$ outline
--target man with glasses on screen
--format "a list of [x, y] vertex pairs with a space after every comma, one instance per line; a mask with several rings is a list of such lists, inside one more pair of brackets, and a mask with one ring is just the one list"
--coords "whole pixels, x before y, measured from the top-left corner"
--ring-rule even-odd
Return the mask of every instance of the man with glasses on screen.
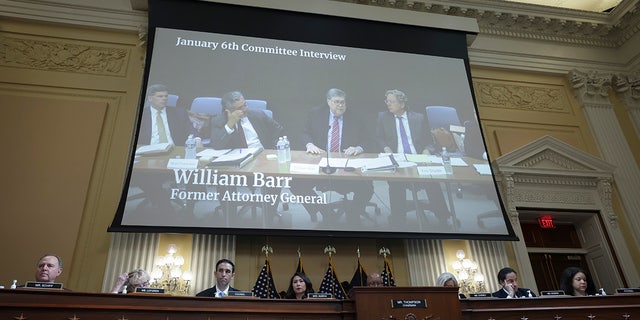
[[[347, 108], [346, 93], [342, 90], [333, 87], [326, 93], [326, 104], [313, 108], [308, 115], [302, 138], [307, 153], [315, 155], [325, 155], [329, 152], [332, 157], [355, 156], [364, 152], [364, 147], [367, 137], [364, 124], [359, 117]], [[358, 223], [360, 213], [364, 213], [365, 206], [373, 194], [373, 186], [371, 181], [340, 180], [339, 182], [316, 179], [305, 179], [293, 178], [291, 190], [297, 195], [316, 196], [318, 192], [333, 190], [345, 196], [350, 192], [354, 192], [352, 201], [347, 202], [347, 221], [351, 223]], [[331, 219], [334, 214], [331, 210], [324, 208], [324, 204], [317, 204], [305, 203], [304, 206], [310, 216], [311, 221], [317, 221], [317, 213], [321, 212], [324, 219]]]
[[[380, 152], [389, 153], [395, 153], [414, 154], [418, 153], [429, 154], [430, 140], [431, 135], [424, 115], [409, 110], [407, 104], [407, 95], [403, 92], [395, 89], [386, 91], [384, 101], [388, 109], [378, 114], [376, 133], [377, 144]], [[442, 224], [446, 223], [446, 219], [450, 216], [440, 184], [436, 182], [427, 182], [414, 185], [404, 182], [388, 181], [390, 210], [390, 224], [401, 228], [406, 225], [407, 202], [406, 189], [411, 187], [414, 191], [419, 188], [425, 189], [429, 202], [429, 209], [433, 212]]]

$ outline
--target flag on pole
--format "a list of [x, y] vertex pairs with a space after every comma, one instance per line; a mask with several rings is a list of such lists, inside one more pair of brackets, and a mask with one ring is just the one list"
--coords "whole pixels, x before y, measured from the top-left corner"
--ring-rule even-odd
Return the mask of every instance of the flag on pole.
[[395, 287], [396, 286], [392, 271], [391, 264], [390, 266], [390, 262], [385, 256], [384, 261], [384, 269], [382, 272], [381, 277], [383, 282], [383, 286], [391, 286]]
[[328, 293], [332, 294], [334, 298], [339, 299], [345, 299], [347, 295], [338, 278], [335, 272], [331, 257], [329, 257], [329, 266], [320, 286], [319, 293]]
[[293, 273], [297, 272], [301, 273], [306, 274], [304, 270], [303, 263], [302, 263], [300, 255], [299, 254], [298, 264], [295, 272]]
[[260, 272], [254, 286], [252, 290], [254, 296], [261, 298], [265, 298], [278, 299], [279, 297], [278, 293], [275, 286], [272, 274], [269, 257], [265, 258], [265, 263]]
[[357, 267], [351, 280], [350, 285], [351, 287], [360, 286], [367, 286], [367, 279], [368, 275], [364, 269], [364, 267], [361, 263], [360, 259], [358, 256], [357, 263]]

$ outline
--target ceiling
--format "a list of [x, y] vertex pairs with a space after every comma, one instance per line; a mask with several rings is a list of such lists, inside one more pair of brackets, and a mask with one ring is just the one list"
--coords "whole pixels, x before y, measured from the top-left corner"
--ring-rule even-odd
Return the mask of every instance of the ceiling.
[[620, 3], [623, 0], [505, 0], [507, 1], [554, 7], [569, 9], [598, 12], [602, 12], [609, 11]]

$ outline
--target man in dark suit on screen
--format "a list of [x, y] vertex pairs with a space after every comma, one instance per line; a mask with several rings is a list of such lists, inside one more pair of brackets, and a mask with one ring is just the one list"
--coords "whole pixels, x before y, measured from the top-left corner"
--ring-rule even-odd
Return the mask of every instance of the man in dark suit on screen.
[[[211, 144], [214, 149], [224, 149], [245, 148], [274, 149], [278, 138], [284, 133], [283, 127], [261, 110], [248, 110], [247, 104], [243, 94], [239, 91], [232, 91], [222, 95], [221, 102], [223, 109], [222, 116], [216, 117], [213, 122], [211, 138]], [[277, 214], [277, 208], [279, 204], [279, 198], [275, 203], [266, 205], [267, 214], [271, 217]], [[266, 194], [279, 195], [282, 188], [265, 188], [261, 191]], [[247, 174], [248, 185], [254, 185], [253, 175]], [[234, 187], [229, 187], [229, 189], [234, 189]]]
[[248, 110], [246, 102], [241, 92], [237, 91], [234, 91], [224, 94], [221, 100], [223, 108], [222, 116], [215, 118], [212, 129], [211, 142], [213, 149], [246, 148], [263, 148], [270, 149], [275, 148], [277, 140], [283, 133], [283, 127], [260, 110]]
[[[328, 152], [335, 154], [343, 153], [347, 156], [355, 156], [364, 152], [364, 146], [367, 138], [364, 125], [357, 115], [347, 109], [345, 92], [339, 89], [333, 88], [326, 93], [326, 104], [313, 108], [308, 115], [302, 139], [308, 154], [322, 155]], [[343, 194], [354, 192], [353, 200], [349, 202], [347, 210], [347, 220], [356, 224], [359, 220], [359, 214], [364, 212], [366, 204], [373, 194], [373, 187], [371, 181], [342, 180], [338, 182], [325, 179], [293, 179], [292, 184], [292, 192], [298, 195], [310, 195], [315, 196], [319, 192], [330, 190]], [[304, 206], [313, 221], [317, 221], [317, 212], [321, 212], [326, 220], [333, 214], [319, 204], [304, 203]]]
[[[403, 91], [395, 90], [386, 90], [385, 101], [388, 111], [380, 112], [378, 116], [376, 131], [376, 139], [379, 151], [387, 153], [397, 153], [414, 154], [418, 153], [429, 154], [430, 139], [431, 135], [424, 115], [409, 110], [407, 104], [407, 96]], [[433, 182], [420, 183], [417, 187], [407, 183], [389, 181], [390, 222], [392, 225], [404, 226], [406, 222], [407, 203], [406, 188], [425, 188], [429, 200], [429, 207], [443, 224], [450, 215], [439, 183]]]
[[170, 143], [181, 146], [184, 145], [189, 133], [192, 133], [192, 126], [187, 113], [184, 109], [175, 107], [167, 107], [168, 95], [169, 95], [168, 88], [161, 84], [155, 84], [148, 87], [147, 92], [148, 105], [144, 107], [140, 127], [138, 138], [138, 144], [142, 145], [146, 145], [162, 143]]

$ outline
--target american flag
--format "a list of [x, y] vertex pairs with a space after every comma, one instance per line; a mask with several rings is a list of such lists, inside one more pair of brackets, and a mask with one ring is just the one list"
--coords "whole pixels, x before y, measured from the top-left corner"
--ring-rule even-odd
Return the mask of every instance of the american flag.
[[367, 286], [367, 278], [368, 276], [362, 264], [361, 263], [360, 258], [358, 258], [357, 263], [357, 267], [355, 272], [352, 278], [350, 283], [351, 287], [360, 286]]
[[329, 266], [320, 286], [319, 293], [331, 293], [335, 299], [345, 299], [347, 295], [338, 278], [335, 272], [331, 257], [329, 259]]
[[302, 265], [301, 257], [299, 256], [297, 269], [296, 270], [294, 273], [297, 272], [304, 274], [306, 274], [304, 270], [303, 263]]
[[384, 269], [381, 274], [382, 282], [383, 280], [383, 286], [391, 286], [395, 287], [396, 286], [389, 260], [385, 257], [384, 260]]
[[267, 258], [264, 265], [259, 274], [252, 291], [255, 297], [264, 298], [278, 299], [279, 296], [274, 283], [269, 259]]

